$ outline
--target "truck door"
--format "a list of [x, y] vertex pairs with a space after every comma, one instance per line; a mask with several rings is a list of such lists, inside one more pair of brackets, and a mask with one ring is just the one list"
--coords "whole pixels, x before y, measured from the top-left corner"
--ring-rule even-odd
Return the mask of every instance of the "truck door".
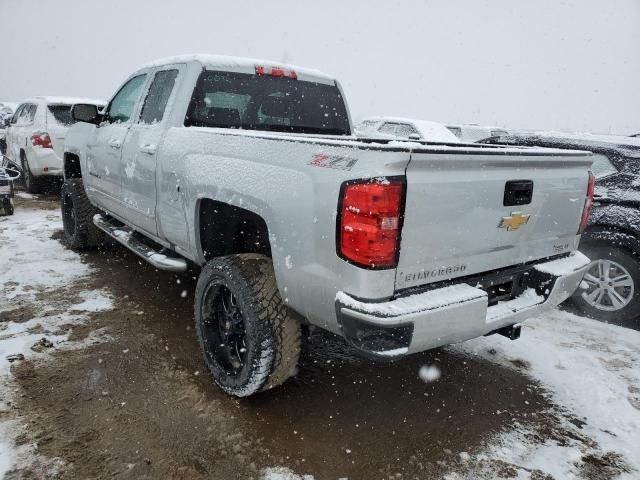
[[120, 161], [124, 142], [129, 129], [144, 85], [147, 77], [147, 73], [141, 73], [129, 79], [120, 89], [113, 98], [105, 110], [104, 121], [94, 129], [87, 142], [87, 174], [85, 181], [88, 189], [93, 191], [97, 200], [107, 209], [119, 214], [124, 214], [125, 210], [122, 195]]
[[166, 129], [168, 117], [168, 106], [172, 97], [179, 73], [183, 66], [176, 65], [164, 67], [155, 72], [144, 97], [141, 109], [137, 119], [130, 127], [123, 148], [121, 163], [122, 193], [124, 201], [128, 209], [128, 219], [137, 227], [153, 235], [157, 235], [156, 206], [157, 195], [156, 180], [156, 167], [157, 151]]

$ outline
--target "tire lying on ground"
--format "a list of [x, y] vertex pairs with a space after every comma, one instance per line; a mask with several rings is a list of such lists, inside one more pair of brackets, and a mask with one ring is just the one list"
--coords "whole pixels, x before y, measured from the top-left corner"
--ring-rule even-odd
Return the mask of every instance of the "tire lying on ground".
[[105, 238], [105, 234], [93, 224], [93, 216], [101, 212], [90, 203], [85, 192], [82, 180], [75, 178], [64, 180], [61, 191], [61, 206], [64, 235], [66, 241], [73, 249], [83, 250], [93, 248], [103, 244]]
[[629, 250], [607, 243], [599, 242], [580, 246], [580, 250], [592, 260], [592, 264], [584, 277], [584, 281], [588, 287], [587, 289], [578, 289], [572, 298], [573, 302], [580, 311], [590, 318], [611, 322], [631, 320], [640, 316], [640, 258]]
[[204, 266], [199, 277], [195, 294], [195, 315], [197, 336], [206, 364], [213, 376], [215, 383], [228, 394], [243, 397], [278, 386], [287, 380], [295, 370], [300, 355], [300, 324], [291, 315], [279, 294], [271, 260], [266, 256], [254, 254], [239, 254], [213, 259]]

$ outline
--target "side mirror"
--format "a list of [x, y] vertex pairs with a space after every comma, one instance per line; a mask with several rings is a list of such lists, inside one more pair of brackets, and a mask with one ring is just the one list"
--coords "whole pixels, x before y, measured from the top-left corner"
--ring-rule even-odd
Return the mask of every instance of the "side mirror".
[[102, 116], [99, 112], [97, 106], [92, 104], [74, 104], [71, 113], [72, 117], [75, 121], [89, 123], [97, 125], [102, 121]]

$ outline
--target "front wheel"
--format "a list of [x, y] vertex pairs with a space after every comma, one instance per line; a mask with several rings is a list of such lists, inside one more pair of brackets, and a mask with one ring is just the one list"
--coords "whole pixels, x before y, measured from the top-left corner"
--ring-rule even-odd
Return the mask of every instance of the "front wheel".
[[573, 302], [581, 312], [591, 318], [611, 322], [632, 320], [640, 315], [640, 268], [637, 257], [629, 251], [612, 245], [604, 244], [589, 245], [580, 249], [593, 261], [583, 280], [587, 288], [578, 290], [572, 298]]
[[218, 386], [227, 393], [239, 397], [245, 397], [280, 385], [292, 375], [296, 367], [300, 352], [300, 324], [291, 315], [279, 294], [271, 261], [268, 257], [252, 254], [240, 254], [213, 259], [204, 266], [198, 280], [195, 296], [196, 331], [205, 362]]

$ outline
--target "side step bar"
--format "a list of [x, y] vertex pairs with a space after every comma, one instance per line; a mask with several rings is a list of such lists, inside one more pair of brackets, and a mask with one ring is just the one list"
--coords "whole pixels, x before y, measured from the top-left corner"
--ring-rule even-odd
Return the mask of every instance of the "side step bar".
[[157, 250], [154, 249], [137, 238], [134, 230], [126, 226], [118, 226], [113, 224], [109, 219], [102, 215], [96, 214], [93, 218], [93, 223], [99, 228], [112, 238], [120, 243], [158, 269], [176, 272], [184, 272], [187, 268], [187, 263], [185, 259], [170, 253], [165, 253], [167, 249]]

